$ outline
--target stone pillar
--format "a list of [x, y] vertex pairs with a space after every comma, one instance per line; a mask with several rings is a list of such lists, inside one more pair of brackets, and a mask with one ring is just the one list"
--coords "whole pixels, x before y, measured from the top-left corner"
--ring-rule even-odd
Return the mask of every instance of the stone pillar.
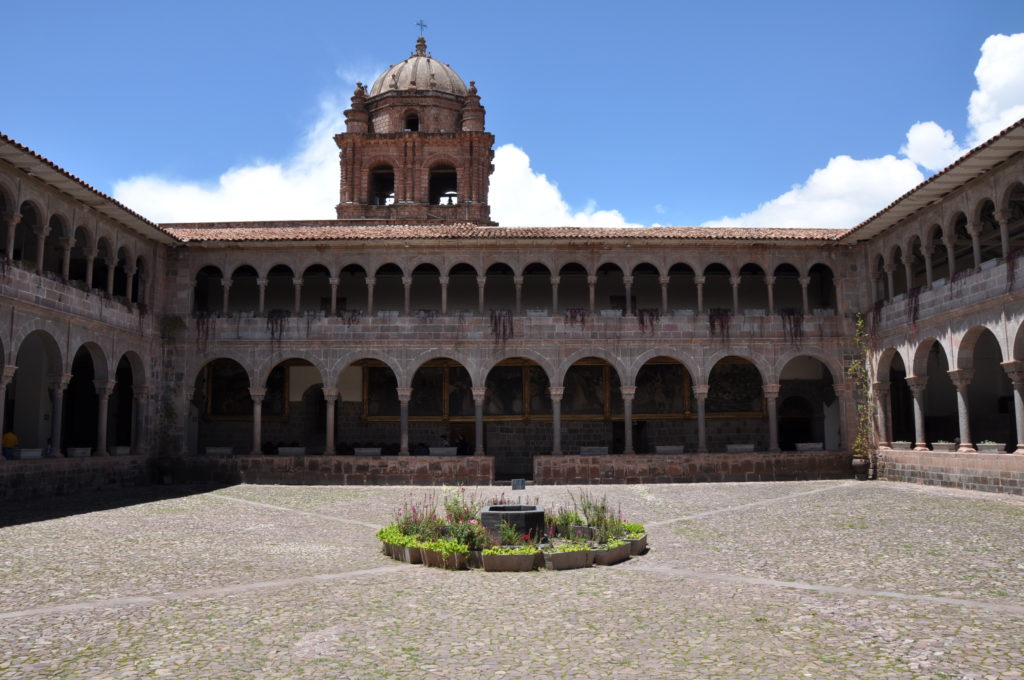
[[146, 401], [148, 396], [148, 388], [144, 385], [132, 386], [133, 397], [132, 418], [132, 427], [130, 439], [130, 449], [132, 454], [136, 454], [143, 453], [147, 447], [146, 443], [146, 439], [143, 435], [144, 431]]
[[709, 385], [693, 385], [694, 396], [697, 400], [698, 445], [697, 450], [700, 453], [706, 453], [708, 449], [707, 445], [706, 428], [706, 416], [705, 412], [706, 400], [709, 390]]
[[266, 393], [266, 389], [261, 387], [257, 388], [250, 387], [249, 391], [253, 403], [252, 434], [253, 443], [251, 455], [262, 455], [262, 403]]
[[[1010, 379], [1013, 387], [1014, 395], [1014, 410], [1017, 441], [1014, 453], [1024, 455], [1024, 361], [1014, 361], [1002, 362], [1004, 370]], [[4, 394], [0, 392], [0, 398]]]
[[851, 424], [851, 414], [855, 414], [855, 405], [851, 396], [854, 387], [849, 383], [834, 383], [833, 388], [839, 402], [840, 419], [839, 426], [839, 444], [838, 448], [842, 449], [850, 447], [855, 436], [851, 436], [850, 426]]
[[114, 278], [117, 262], [116, 256], [113, 256], [106, 259], [107, 269], [106, 293], [107, 297], [113, 296]]
[[972, 251], [975, 271], [980, 270], [981, 266], [980, 226], [975, 223], [968, 225], [967, 229], [972, 241]]
[[87, 290], [92, 290], [92, 286], [93, 280], [95, 259], [98, 253], [97, 248], [89, 248], [84, 251], [86, 259], [86, 270], [85, 281]]
[[367, 294], [367, 316], [372, 317], [374, 313], [374, 289], [376, 281], [376, 277], [369, 278], [371, 277], [366, 277]]
[[625, 315], [630, 316], [634, 314], [635, 310], [633, 310], [631, 296], [631, 291], [634, 280], [634, 276], [624, 276], [623, 279], [625, 290]]
[[448, 296], [448, 292], [449, 276], [440, 276], [439, 279], [441, 290], [441, 316], [447, 316]]
[[909, 296], [909, 292], [913, 287], [913, 275], [912, 264], [909, 255], [904, 258], [904, 269], [905, 287]]
[[475, 428], [475, 445], [474, 456], [485, 456], [484, 447], [484, 424], [483, 417], [486, 389], [485, 387], [471, 387], [474, 404]]
[[515, 312], [516, 316], [522, 316], [522, 290], [524, 279], [522, 276], [514, 276], [513, 281], [515, 289]]
[[927, 444], [924, 417], [924, 399], [927, 382], [927, 376], [909, 376], [904, 379], [911, 391], [913, 398], [913, 410], [915, 430], [915, 434], [914, 451], [925, 451], [929, 450]]
[[999, 211], [994, 216], [1000, 228], [1000, 235], [1002, 258], [1005, 262], [1009, 258], [1010, 252], [1010, 243], [1008, 230], [1009, 214], [1005, 211]]
[[398, 397], [400, 404], [400, 448], [399, 455], [410, 456], [409, 443], [408, 421], [409, 415], [409, 402], [411, 398], [412, 387], [398, 387], [397, 390]]
[[810, 282], [810, 276], [802, 276], [798, 279], [801, 286], [802, 294], [803, 314], [806, 316], [810, 314], [810, 310], [808, 289]]
[[944, 235], [941, 240], [947, 251], [947, 258], [949, 274], [949, 282], [951, 282], [956, 272], [955, 240], [954, 238], [948, 238]]
[[922, 254], [924, 258], [926, 271], [926, 285], [930, 288], [933, 283], [933, 248], [930, 245], [922, 247]]
[[478, 292], [478, 312], [481, 316], [484, 314], [485, 306], [485, 298], [486, 276], [477, 276]]
[[108, 410], [109, 398], [116, 384], [114, 380], [94, 380], [98, 401], [97, 436], [95, 456], [107, 456], [108, 452], [107, 448]]
[[694, 279], [697, 290], [697, 314], [704, 314], [703, 293], [703, 288], [705, 281], [705, 276], [695, 276]]
[[335, 412], [338, 395], [338, 389], [325, 387], [321, 389], [325, 400], [326, 418], [325, 446], [324, 455], [335, 455]]
[[589, 309], [591, 314], [594, 314], [596, 309], [596, 291], [597, 275], [588, 275], [587, 280], [589, 295]]
[[401, 280], [403, 285], [404, 302], [403, 313], [404, 316], [409, 316], [411, 312], [411, 288], [413, 280], [411, 276], [403, 276]]
[[61, 241], [62, 252], [61, 275], [62, 280], [66, 282], [69, 280], [70, 261], [71, 253], [74, 243], [73, 239], [70, 238], [66, 238]]
[[551, 312], [552, 316], [556, 316], [558, 313], [558, 289], [560, 281], [560, 276], [553, 276], [550, 278], [552, 290], [552, 307]]
[[779, 452], [778, 433], [777, 400], [780, 389], [780, 385], [776, 384], [763, 384], [763, 390], [767, 405], [767, 413], [769, 428], [769, 452]]
[[893, 298], [894, 284], [894, 266], [891, 264], [886, 264], [885, 267], [886, 280], [888, 285], [886, 299], [887, 302], [891, 302]]
[[20, 221], [21, 217], [20, 212], [11, 212], [2, 216], [7, 228], [5, 248], [4, 252], [7, 258], [13, 261], [16, 229], [17, 225]]
[[330, 277], [329, 282], [331, 289], [330, 316], [336, 316], [337, 312], [337, 298], [338, 288], [340, 281], [340, 277]]
[[37, 230], [35, 231], [37, 238], [37, 260], [34, 267], [36, 272], [40, 274], [43, 270], [43, 268], [45, 253], [45, 240], [50, 231], [49, 226], [42, 226]]
[[[0, 435], [6, 432], [5, 427], [4, 418], [6, 402], [6, 390], [17, 369], [17, 365], [4, 365], [0, 374]], [[0, 463], [5, 459], [0, 454]]]
[[741, 276], [730, 276], [729, 280], [732, 290], [732, 303], [733, 313], [737, 315], [739, 314], [739, 286], [742, 280]]
[[564, 393], [564, 387], [551, 385], [549, 389], [552, 402], [552, 420], [553, 424], [552, 439], [552, 455], [562, 455], [561, 442], [561, 403]]
[[633, 440], [632, 413], [633, 401], [636, 391], [636, 387], [632, 385], [623, 385], [621, 388], [624, 412], [624, 454], [635, 454]]
[[876, 382], [872, 384], [872, 390], [876, 399], [876, 404], [877, 424], [879, 432], [878, 448], [883, 449], [891, 448], [891, 442], [890, 440], [888, 398], [891, 385], [887, 382]]
[[[222, 283], [223, 294], [222, 305], [222, 315], [227, 317], [229, 309], [229, 297], [232, 284], [232, 280], [223, 280]], [[130, 299], [130, 282], [129, 284], [129, 301]]]
[[768, 311], [769, 315], [774, 315], [774, 288], [776, 277], [774, 276], [766, 276], [765, 279], [767, 288], [768, 300]]
[[[134, 278], [136, 271], [134, 264], [128, 263], [125, 268], [126, 280], [126, 300], [130, 303], [132, 299], [134, 287]], [[227, 291], [232, 283], [229, 280], [225, 285], [225, 302], [227, 298]], [[225, 315], [227, 310], [225, 303]]]
[[303, 285], [303, 279], [299, 277], [295, 277], [293, 280], [293, 314], [297, 316], [299, 315], [301, 308], [301, 293]]
[[71, 373], [52, 376], [50, 385], [52, 390], [51, 435], [52, 451], [49, 455], [56, 457], [63, 457], [62, 441], [63, 399], [64, 393], [71, 379]]
[[661, 311], [662, 315], [668, 316], [668, 288], [670, 281], [670, 275], [659, 276], [658, 282], [659, 281], [661, 292]]
[[259, 304], [258, 308], [260, 316], [265, 314], [265, 306], [266, 290], [268, 283], [268, 278], [257, 278], [257, 282], [259, 294]]
[[967, 390], [973, 376], [973, 370], [959, 369], [947, 371], [957, 391], [957, 401], [960, 437], [960, 444], [957, 450], [959, 452], [972, 453], [976, 451], [972, 443], [969, 422], [969, 407]]

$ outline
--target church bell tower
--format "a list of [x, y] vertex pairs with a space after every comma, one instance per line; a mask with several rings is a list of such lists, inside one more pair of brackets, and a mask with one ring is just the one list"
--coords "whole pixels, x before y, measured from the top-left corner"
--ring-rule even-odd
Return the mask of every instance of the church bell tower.
[[336, 217], [357, 224], [410, 224], [465, 223], [491, 226], [488, 198], [489, 177], [492, 170], [494, 136], [484, 129], [485, 112], [473, 81], [467, 86], [451, 67], [432, 58], [421, 35], [411, 56], [382, 73], [368, 90], [360, 82], [351, 99], [351, 108], [345, 111], [347, 131], [334, 136], [341, 153], [341, 193]]

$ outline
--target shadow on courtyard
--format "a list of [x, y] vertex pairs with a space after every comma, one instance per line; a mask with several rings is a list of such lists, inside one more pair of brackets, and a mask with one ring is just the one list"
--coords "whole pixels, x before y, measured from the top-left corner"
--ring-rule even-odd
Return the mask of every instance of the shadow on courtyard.
[[79, 493], [74, 495], [6, 501], [0, 501], [0, 528], [101, 511], [206, 493], [234, 484], [216, 482], [170, 485], [155, 485]]

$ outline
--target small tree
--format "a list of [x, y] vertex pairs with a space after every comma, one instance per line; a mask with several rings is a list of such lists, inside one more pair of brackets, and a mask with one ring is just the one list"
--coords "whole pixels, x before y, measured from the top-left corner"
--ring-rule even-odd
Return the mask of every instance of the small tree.
[[853, 398], [856, 405], [857, 423], [854, 440], [851, 448], [855, 458], [861, 458], [869, 461], [869, 475], [873, 477], [877, 472], [877, 450], [874, 433], [875, 403], [871, 393], [871, 381], [868, 366], [869, 347], [867, 325], [863, 315], [858, 314], [856, 318], [856, 329], [854, 338], [856, 353], [846, 372], [852, 387]]

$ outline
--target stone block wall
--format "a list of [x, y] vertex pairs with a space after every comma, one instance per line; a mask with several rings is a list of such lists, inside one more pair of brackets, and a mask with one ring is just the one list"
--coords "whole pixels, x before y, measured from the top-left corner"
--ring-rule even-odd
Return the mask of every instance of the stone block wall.
[[1008, 493], [1024, 495], [1024, 456], [1009, 454], [950, 453], [927, 451], [922, 452], [910, 451], [884, 450], [879, 452], [879, 478], [887, 480], [982, 491]]
[[13, 501], [30, 498], [38, 498], [144, 485], [153, 481], [149, 457], [140, 456], [127, 456], [72, 459], [62, 458], [20, 461], [0, 460], [0, 500]]

